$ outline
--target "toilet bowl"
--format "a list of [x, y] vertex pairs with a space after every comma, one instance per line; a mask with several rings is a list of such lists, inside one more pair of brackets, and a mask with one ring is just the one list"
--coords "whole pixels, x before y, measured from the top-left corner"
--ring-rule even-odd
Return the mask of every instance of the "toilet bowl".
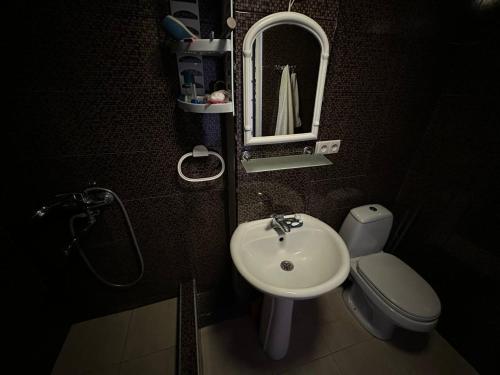
[[344, 289], [343, 298], [348, 308], [364, 327], [373, 335], [386, 341], [391, 338], [396, 327], [419, 332], [427, 332], [432, 330], [438, 322], [441, 309], [439, 298], [430, 285], [415, 271], [396, 256], [382, 251], [389, 235], [392, 224], [392, 213], [381, 205], [373, 204], [352, 209], [342, 225], [339, 233], [346, 243], [351, 256], [350, 284]]

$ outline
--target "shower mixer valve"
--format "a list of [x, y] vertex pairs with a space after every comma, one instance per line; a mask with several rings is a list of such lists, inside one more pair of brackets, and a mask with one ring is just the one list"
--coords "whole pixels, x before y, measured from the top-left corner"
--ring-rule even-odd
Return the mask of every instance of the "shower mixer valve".
[[60, 194], [56, 195], [54, 201], [47, 205], [45, 205], [35, 211], [33, 218], [43, 218], [53, 210], [57, 208], [86, 211], [87, 212], [96, 208], [112, 204], [114, 200], [114, 198], [112, 194], [106, 191], [102, 192], [89, 192], [86, 191], [82, 192], [76, 192]]

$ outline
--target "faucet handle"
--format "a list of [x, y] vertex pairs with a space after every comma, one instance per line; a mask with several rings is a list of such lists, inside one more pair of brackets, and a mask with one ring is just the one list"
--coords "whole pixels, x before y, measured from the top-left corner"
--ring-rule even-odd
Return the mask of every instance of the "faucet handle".
[[36, 210], [32, 216], [32, 219], [41, 218], [45, 217], [47, 214], [49, 210], [49, 207], [45, 206], [42, 206], [40, 209]]
[[303, 224], [303, 220], [301, 216], [299, 215], [295, 214], [293, 215], [289, 215], [284, 217], [285, 223], [291, 227], [294, 228], [301, 227]]
[[275, 221], [283, 221], [285, 218], [286, 217], [282, 214], [272, 214], [270, 217]]

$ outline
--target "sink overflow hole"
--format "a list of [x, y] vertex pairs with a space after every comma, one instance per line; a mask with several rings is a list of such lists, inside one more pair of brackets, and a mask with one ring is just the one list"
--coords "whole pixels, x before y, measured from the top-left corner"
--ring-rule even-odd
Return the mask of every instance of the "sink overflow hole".
[[280, 265], [282, 270], [286, 271], [290, 271], [293, 270], [294, 266], [292, 262], [287, 260], [283, 260]]

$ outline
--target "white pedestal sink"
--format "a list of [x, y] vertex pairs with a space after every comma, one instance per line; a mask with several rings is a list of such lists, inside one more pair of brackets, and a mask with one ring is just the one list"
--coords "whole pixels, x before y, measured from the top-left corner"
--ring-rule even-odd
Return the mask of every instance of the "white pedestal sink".
[[246, 280], [265, 294], [261, 318], [260, 337], [265, 351], [272, 359], [282, 359], [287, 353], [290, 335], [294, 299], [310, 299], [330, 291], [339, 286], [349, 275], [349, 255], [346, 245], [338, 233], [322, 221], [305, 214], [299, 214], [303, 221], [303, 227], [292, 228], [281, 241], [276, 231], [270, 228], [271, 219], [265, 219], [239, 224], [232, 237], [230, 245], [233, 262], [240, 273]]

